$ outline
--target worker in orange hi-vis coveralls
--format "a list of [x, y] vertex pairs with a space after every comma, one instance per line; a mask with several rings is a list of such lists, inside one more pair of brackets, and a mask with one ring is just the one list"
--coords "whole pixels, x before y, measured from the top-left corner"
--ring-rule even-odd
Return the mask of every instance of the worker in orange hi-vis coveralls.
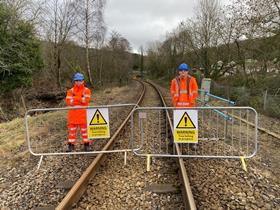
[[[91, 145], [92, 141], [88, 139], [87, 128], [87, 126], [86, 109], [72, 109], [68, 111], [68, 139], [67, 143], [68, 145], [67, 152], [70, 152], [74, 150], [74, 146], [76, 142], [76, 134], [79, 127], [82, 138], [82, 143], [84, 146], [85, 151], [89, 151], [89, 145]], [[90, 100], [91, 94], [91, 90], [85, 87], [84, 82], [84, 78], [83, 74], [79, 73], [76, 73], [73, 78], [74, 83], [74, 87], [67, 91], [66, 102], [66, 104], [72, 107], [79, 106], [88, 106]]]
[[185, 63], [181, 63], [178, 69], [179, 71], [179, 76], [173, 79], [171, 83], [171, 87], [170, 89], [174, 107], [192, 107], [196, 106], [196, 99], [198, 95], [198, 86], [195, 78], [189, 75], [188, 72], [189, 68], [187, 64]]

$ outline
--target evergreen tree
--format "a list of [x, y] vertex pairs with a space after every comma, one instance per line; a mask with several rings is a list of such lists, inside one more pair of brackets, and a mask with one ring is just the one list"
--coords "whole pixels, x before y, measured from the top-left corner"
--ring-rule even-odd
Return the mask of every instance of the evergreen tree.
[[39, 70], [43, 67], [43, 62], [41, 57], [40, 46], [39, 40], [35, 37], [34, 31], [34, 27], [28, 22], [20, 19], [16, 13], [16, 11], [11, 8], [4, 3], [0, 3], [0, 93], [8, 92], [18, 87], [26, 87], [31, 85], [32, 81], [32, 77], [33, 73]]

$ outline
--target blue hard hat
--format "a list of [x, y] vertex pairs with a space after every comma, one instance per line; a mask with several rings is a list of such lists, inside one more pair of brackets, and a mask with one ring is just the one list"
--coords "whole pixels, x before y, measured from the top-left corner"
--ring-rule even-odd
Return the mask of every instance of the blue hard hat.
[[188, 71], [189, 69], [189, 68], [187, 64], [185, 63], [181, 63], [183, 64], [180, 64], [178, 68], [180, 72], [181, 71], [183, 70]]
[[84, 75], [80, 73], [76, 73], [73, 78], [73, 81], [80, 81], [84, 80]]

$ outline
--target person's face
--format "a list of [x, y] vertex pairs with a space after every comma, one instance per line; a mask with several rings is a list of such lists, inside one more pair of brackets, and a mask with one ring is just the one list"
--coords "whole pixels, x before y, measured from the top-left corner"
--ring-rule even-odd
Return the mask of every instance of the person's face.
[[183, 71], [179, 71], [180, 78], [181, 77], [185, 77], [187, 73], [187, 71], [185, 70], [181, 70]]
[[79, 86], [85, 83], [84, 82], [83, 80], [79, 81], [75, 81], [75, 85]]

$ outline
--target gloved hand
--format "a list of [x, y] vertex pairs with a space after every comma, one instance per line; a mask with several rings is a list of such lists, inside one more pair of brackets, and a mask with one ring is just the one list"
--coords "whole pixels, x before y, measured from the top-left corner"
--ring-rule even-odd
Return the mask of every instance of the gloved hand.
[[82, 103], [82, 97], [80, 96], [74, 96], [73, 99], [73, 105], [81, 105]]

